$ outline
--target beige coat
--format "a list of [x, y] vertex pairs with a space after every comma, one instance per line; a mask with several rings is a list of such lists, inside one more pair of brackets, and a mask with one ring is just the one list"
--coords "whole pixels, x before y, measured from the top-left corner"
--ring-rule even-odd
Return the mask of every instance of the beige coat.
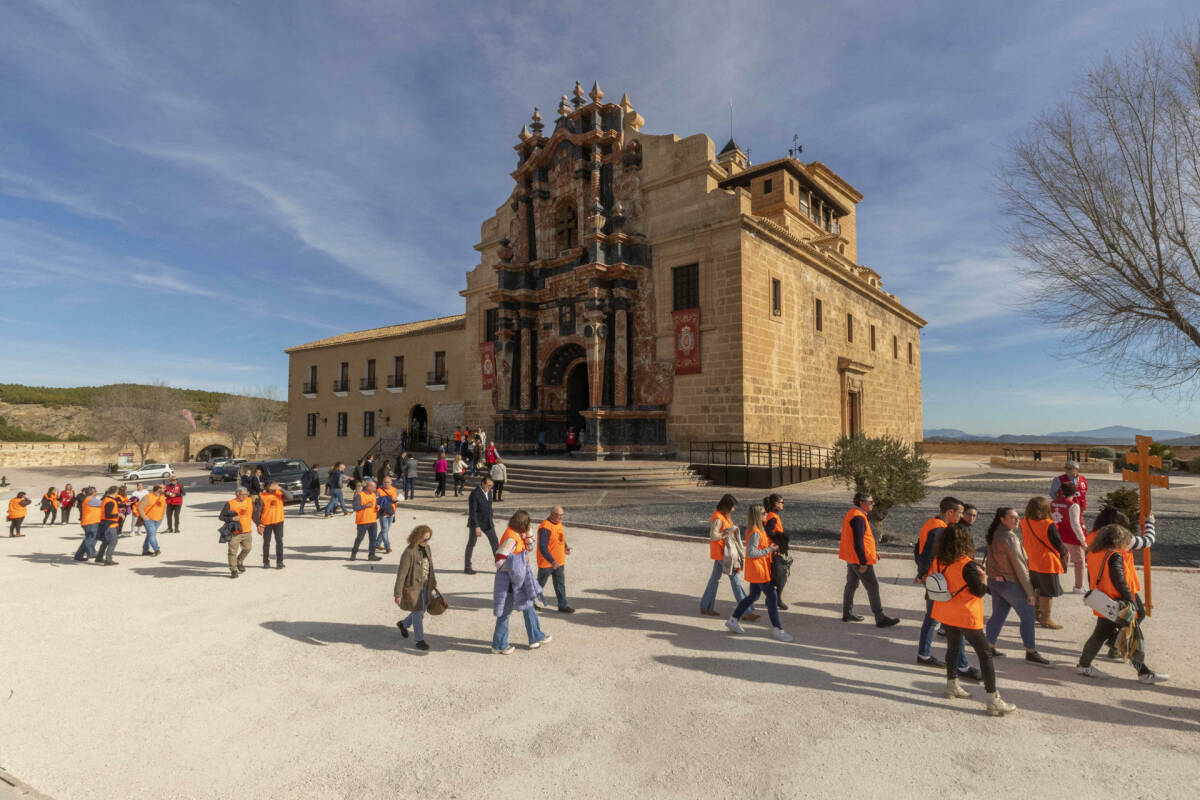
[[1021, 539], [1015, 533], [1001, 526], [994, 532], [992, 544], [987, 547], [986, 568], [990, 577], [1000, 577], [1007, 581], [1018, 583], [1027, 596], [1033, 594], [1033, 588], [1030, 581], [1026, 554]]
[[407, 611], [415, 611], [421, 607], [420, 594], [425, 587], [436, 589], [436, 577], [430, 549], [427, 545], [423, 556], [420, 545], [406, 548], [401, 557], [394, 589], [394, 597], [401, 599], [400, 607]]

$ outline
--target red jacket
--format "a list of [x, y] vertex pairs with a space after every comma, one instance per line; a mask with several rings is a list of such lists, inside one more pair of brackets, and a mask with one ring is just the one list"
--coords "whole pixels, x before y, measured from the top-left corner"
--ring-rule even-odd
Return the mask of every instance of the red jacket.
[[184, 491], [181, 484], [172, 483], [165, 486], [164, 491], [167, 505], [174, 506], [182, 505], [182, 498]]

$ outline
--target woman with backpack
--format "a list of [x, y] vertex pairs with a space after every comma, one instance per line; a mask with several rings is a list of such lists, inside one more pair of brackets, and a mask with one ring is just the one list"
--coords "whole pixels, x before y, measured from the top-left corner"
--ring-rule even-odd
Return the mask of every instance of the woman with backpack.
[[945, 625], [947, 632], [947, 681], [943, 696], [949, 699], [967, 698], [971, 695], [959, 685], [957, 670], [960, 650], [967, 641], [977, 654], [987, 697], [987, 712], [989, 716], [1001, 716], [1016, 711], [1015, 706], [1002, 700], [997, 690], [994, 666], [990, 647], [984, 634], [983, 596], [987, 594], [986, 573], [974, 560], [974, 543], [968, 526], [957, 522], [945, 527], [935, 546], [935, 571], [927, 578], [926, 587], [933, 602], [932, 617]]
[[1033, 586], [1030, 580], [1026, 553], [1016, 531], [1020, 518], [1016, 510], [1010, 507], [1002, 507], [997, 509], [993, 520], [987, 529], [985, 562], [988, 575], [988, 588], [992, 597], [992, 613], [986, 625], [986, 636], [993, 658], [1001, 655], [994, 648], [1010, 610], [1015, 611], [1020, 621], [1020, 635], [1026, 651], [1026, 660], [1040, 665], [1049, 665], [1050, 661], [1038, 653], [1035, 642], [1036, 618]]
[[[1094, 630], [1084, 646], [1076, 670], [1077, 674], [1094, 679], [1108, 677], [1091, 664], [1103, 643], [1125, 627], [1128, 643], [1129, 659], [1138, 672], [1138, 681], [1149, 684], [1167, 681], [1168, 675], [1154, 672], [1146, 666], [1141, 625], [1145, 617], [1145, 609], [1140, 597], [1130, 584], [1137, 580], [1130, 548], [1135, 537], [1128, 528], [1114, 524], [1109, 524], [1097, 531], [1087, 552], [1090, 591], [1085, 597], [1097, 618]], [[1097, 608], [1091, 601], [1098, 592], [1116, 603], [1111, 617]]]

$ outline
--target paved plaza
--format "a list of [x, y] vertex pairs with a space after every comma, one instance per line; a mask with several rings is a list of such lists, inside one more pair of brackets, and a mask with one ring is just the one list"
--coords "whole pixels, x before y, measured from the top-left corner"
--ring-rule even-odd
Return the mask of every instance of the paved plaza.
[[[466, 517], [458, 510], [401, 509], [392, 537], [396, 550], [382, 562], [348, 561], [353, 518], [299, 517], [288, 507], [285, 570], [262, 570], [258, 536], [241, 580], [229, 580], [215, 514], [233, 488], [204, 484], [188, 490], [181, 534], [160, 534], [161, 558], [140, 557], [140, 537], [121, 539], [114, 568], [72, 562], [79, 526], [26, 527], [26, 539], [0, 539], [0, 676], [0, 766], [56, 800], [74, 798], [715, 797], [911, 797], [942, 794], [1002, 796], [1044, 787], [1055, 796], [1196, 797], [1200, 788], [1200, 669], [1195, 658], [1199, 574], [1179, 570], [1154, 573], [1156, 612], [1147, 627], [1149, 664], [1173, 678], [1157, 688], [1139, 685], [1130, 666], [1098, 662], [1112, 677], [1088, 682], [1071, 669], [1094, 618], [1075, 596], [1055, 605], [1062, 631], [1038, 631], [1039, 649], [1057, 664], [1050, 670], [1023, 661], [1015, 624], [1005, 629], [997, 668], [1000, 691], [1021, 710], [1001, 720], [983, 714], [983, 687], [970, 685], [971, 701], [942, 700], [943, 674], [913, 663], [923, 600], [904, 559], [880, 562], [884, 605], [903, 622], [888, 630], [839, 621], [843, 566], [831, 554], [799, 553], [782, 618], [795, 643], [773, 642], [764, 618], [739, 638], [696, 610], [710, 563], [703, 543], [645, 538], [573, 526], [568, 506], [568, 589], [577, 614], [541, 613], [552, 643], [530, 652], [519, 619], [514, 619], [512, 656], [490, 655], [492, 565], [477, 551], [475, 577], [460, 572]], [[392, 591], [403, 536], [419, 521], [433, 526], [433, 556], [451, 611], [427, 620], [428, 654], [400, 637]], [[63, 476], [12, 469], [8, 477], [38, 491]], [[719, 593], [718, 611], [732, 608], [727, 583]]]

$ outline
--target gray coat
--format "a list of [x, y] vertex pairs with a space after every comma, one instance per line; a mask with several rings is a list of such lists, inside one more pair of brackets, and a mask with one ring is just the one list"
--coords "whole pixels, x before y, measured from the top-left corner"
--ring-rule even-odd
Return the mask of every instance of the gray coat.
[[418, 473], [418, 460], [414, 457], [409, 457], [404, 463], [403, 468], [403, 474], [405, 478], [416, 478]]

